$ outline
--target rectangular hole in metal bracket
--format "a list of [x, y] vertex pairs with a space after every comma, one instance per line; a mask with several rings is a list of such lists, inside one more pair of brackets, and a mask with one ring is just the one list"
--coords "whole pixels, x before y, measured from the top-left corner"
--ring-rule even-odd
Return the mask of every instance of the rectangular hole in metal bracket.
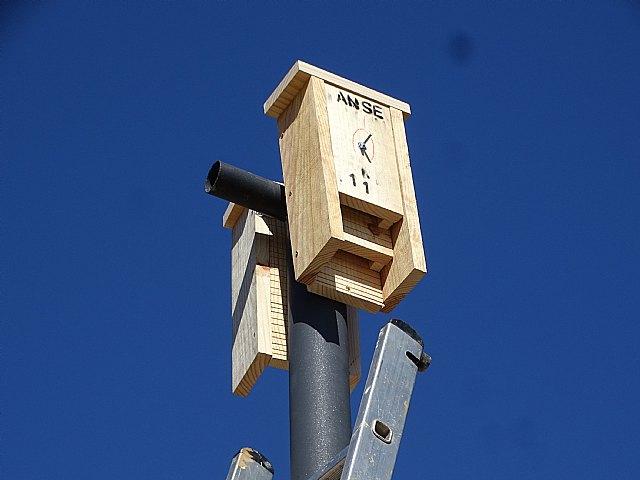
[[420, 361], [418, 358], [409, 351], [406, 351], [406, 356], [417, 366], [419, 365]]
[[373, 432], [379, 439], [388, 444], [390, 444], [392, 439], [392, 432], [390, 428], [386, 424], [379, 420], [375, 420], [372, 428]]

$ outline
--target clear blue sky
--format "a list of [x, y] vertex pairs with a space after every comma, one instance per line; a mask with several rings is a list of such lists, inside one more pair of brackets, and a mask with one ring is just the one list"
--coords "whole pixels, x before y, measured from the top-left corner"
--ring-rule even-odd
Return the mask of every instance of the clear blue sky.
[[[396, 478], [470, 479], [640, 479], [640, 188], [640, 5], [632, 1], [584, 2], [312, 2], [294, 3], [270, 2], [2, 2], [0, 13], [1, 124], [0, 183], [2, 247], [0, 473], [3, 479], [224, 479], [232, 454], [243, 445], [259, 449], [274, 463], [277, 478], [289, 478], [287, 373], [269, 370], [246, 400], [230, 394], [230, 232], [220, 226], [225, 203], [203, 193], [204, 178], [217, 158], [273, 179], [282, 178], [275, 121], [262, 113], [263, 102], [298, 57], [411, 103], [413, 114], [406, 124], [429, 269], [428, 275], [392, 314], [420, 330], [435, 363], [417, 383], [396, 470]], [[378, 330], [391, 316], [362, 314], [363, 365], [368, 367]], [[351, 399], [355, 413], [363, 389], [360, 385]]]

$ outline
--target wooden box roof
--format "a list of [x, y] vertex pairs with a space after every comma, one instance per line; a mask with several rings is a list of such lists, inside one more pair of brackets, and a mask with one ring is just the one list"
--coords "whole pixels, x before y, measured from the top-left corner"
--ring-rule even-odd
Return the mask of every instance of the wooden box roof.
[[302, 61], [298, 59], [264, 104], [264, 113], [274, 118], [278, 118], [300, 90], [307, 82], [310, 76], [315, 76], [326, 82], [389, 107], [393, 107], [403, 112], [405, 121], [411, 112], [409, 104], [322, 69]]

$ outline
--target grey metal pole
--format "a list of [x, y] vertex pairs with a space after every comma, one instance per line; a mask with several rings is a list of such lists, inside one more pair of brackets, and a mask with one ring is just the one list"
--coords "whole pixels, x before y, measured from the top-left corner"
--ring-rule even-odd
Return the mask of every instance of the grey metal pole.
[[328, 463], [349, 444], [351, 433], [350, 400], [346, 305], [309, 293], [305, 286], [295, 281], [290, 260], [289, 277], [289, 329], [288, 333], [290, 425], [290, 448], [291, 480], [306, 480]]

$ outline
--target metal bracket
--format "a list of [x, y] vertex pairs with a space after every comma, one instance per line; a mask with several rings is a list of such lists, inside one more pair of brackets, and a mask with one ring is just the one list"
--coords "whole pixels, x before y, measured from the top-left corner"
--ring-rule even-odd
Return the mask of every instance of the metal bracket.
[[231, 464], [226, 480], [271, 480], [273, 476], [274, 472], [272, 465], [264, 456], [257, 451], [250, 448], [242, 448], [233, 458]]

